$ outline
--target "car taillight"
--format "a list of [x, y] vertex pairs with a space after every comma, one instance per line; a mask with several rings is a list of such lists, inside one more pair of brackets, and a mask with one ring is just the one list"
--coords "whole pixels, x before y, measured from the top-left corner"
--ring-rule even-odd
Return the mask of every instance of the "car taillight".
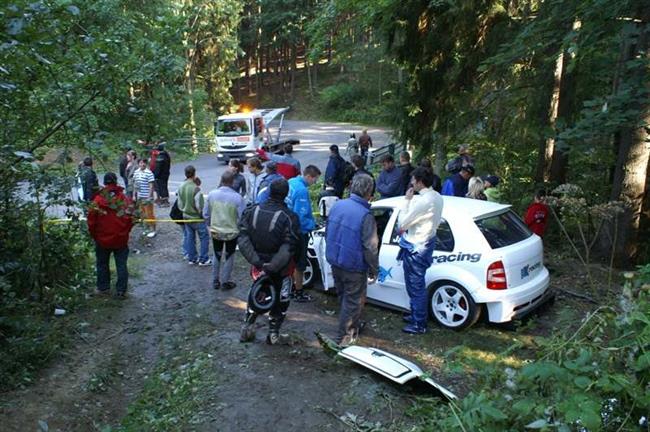
[[506, 274], [504, 266], [502, 261], [497, 261], [489, 265], [487, 271], [487, 275], [486, 284], [488, 289], [497, 290], [507, 289], [507, 285]]

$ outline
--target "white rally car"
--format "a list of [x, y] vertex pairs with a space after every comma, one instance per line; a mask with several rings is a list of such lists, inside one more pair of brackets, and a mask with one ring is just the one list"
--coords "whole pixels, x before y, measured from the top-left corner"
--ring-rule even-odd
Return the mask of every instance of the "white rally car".
[[[543, 247], [541, 239], [530, 231], [523, 221], [507, 205], [472, 199], [443, 196], [444, 204], [432, 265], [428, 270], [425, 278], [429, 291], [429, 314], [442, 326], [454, 329], [466, 328], [475, 323], [482, 313], [487, 313], [488, 321], [497, 323], [506, 322], [523, 316], [550, 298], [549, 273], [543, 263]], [[370, 302], [405, 311], [409, 310], [409, 300], [405, 287], [402, 263], [396, 260], [399, 248], [396, 222], [404, 201], [403, 196], [372, 202], [371, 211], [376, 220], [380, 242], [379, 259], [379, 273], [377, 282], [368, 286], [367, 297]], [[334, 283], [330, 266], [325, 257], [325, 228], [313, 232], [308, 251], [309, 265], [305, 273], [306, 285], [312, 284], [319, 274], [325, 290], [334, 289]]]

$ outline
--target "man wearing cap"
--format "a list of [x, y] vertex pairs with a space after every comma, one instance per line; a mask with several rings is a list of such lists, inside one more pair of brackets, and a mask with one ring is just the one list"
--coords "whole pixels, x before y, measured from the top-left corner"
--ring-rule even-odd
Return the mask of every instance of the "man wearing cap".
[[500, 203], [502, 199], [501, 191], [498, 187], [500, 181], [499, 177], [493, 175], [489, 175], [483, 178], [485, 188], [484, 193], [488, 201]]
[[337, 145], [330, 145], [330, 155], [325, 174], [325, 184], [331, 184], [334, 188], [336, 195], [340, 198], [342, 197], [345, 184], [344, 185], [345, 175], [345, 169], [346, 163], [339, 153], [339, 149]]
[[468, 165], [462, 167], [459, 172], [455, 173], [446, 180], [443, 185], [441, 195], [464, 197], [467, 196], [469, 179], [473, 176], [475, 171], [473, 166]]
[[[300, 223], [295, 213], [289, 210], [285, 202], [289, 189], [288, 183], [283, 177], [271, 183], [269, 187], [269, 198], [263, 203], [249, 207], [244, 211], [239, 226], [240, 233], [238, 240], [239, 249], [248, 262], [252, 264], [257, 271], [262, 271], [271, 278], [274, 301], [270, 308], [269, 317], [269, 331], [266, 343], [275, 344], [279, 341], [279, 331], [290, 303], [291, 285], [291, 276], [299, 247], [300, 237]], [[240, 337], [240, 342], [250, 342], [255, 338], [254, 323], [260, 312], [253, 305], [254, 297], [250, 296]]]
[[133, 226], [133, 207], [132, 202], [123, 192], [123, 188], [117, 185], [117, 177], [115, 173], [109, 172], [104, 177], [104, 186], [95, 196], [89, 208], [87, 221], [90, 234], [95, 242], [97, 282], [97, 294], [108, 294], [110, 290], [110, 275], [109, 262], [111, 254], [113, 254], [117, 272], [116, 293], [117, 298], [125, 298], [128, 284], [128, 273], [127, 262], [129, 250], [128, 246], [129, 234]]
[[169, 206], [169, 199], [168, 182], [170, 174], [171, 159], [169, 154], [165, 149], [165, 143], [160, 143], [157, 147], [158, 153], [157, 151], [153, 172], [155, 178], [156, 188], [160, 202], [159, 202], [161, 206], [165, 207]]

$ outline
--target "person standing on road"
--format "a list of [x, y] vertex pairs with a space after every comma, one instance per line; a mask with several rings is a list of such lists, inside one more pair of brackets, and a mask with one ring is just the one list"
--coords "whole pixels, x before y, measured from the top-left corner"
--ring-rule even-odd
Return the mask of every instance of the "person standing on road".
[[93, 159], [90, 157], [85, 157], [79, 167], [79, 181], [82, 192], [79, 197], [81, 201], [90, 202], [98, 191], [99, 187], [97, 175], [93, 169]]
[[133, 179], [135, 172], [138, 168], [138, 164], [137, 153], [133, 150], [129, 150], [126, 155], [127, 159], [125, 187], [126, 193], [129, 197], [133, 197], [134, 189], [134, 181]]
[[337, 145], [330, 145], [330, 155], [325, 174], [325, 184], [333, 184], [337, 197], [342, 198], [345, 185], [345, 169], [346, 163], [339, 153], [339, 149]]
[[[194, 166], [189, 165], [184, 168], [186, 179], [177, 192], [178, 208], [183, 212], [183, 219], [192, 220], [197, 220], [194, 222], [184, 222], [184, 232], [183, 249], [189, 265], [208, 266], [213, 263], [209, 258], [209, 236], [205, 222], [202, 219], [202, 211], [204, 203], [204, 199], [196, 180], [196, 170]], [[196, 242], [196, 235], [198, 234], [200, 246], [200, 251], [197, 257]]]
[[111, 254], [113, 254], [117, 273], [116, 292], [116, 297], [121, 299], [125, 298], [128, 284], [128, 270], [127, 263], [129, 251], [128, 247], [129, 235], [133, 225], [133, 209], [132, 202], [123, 192], [123, 188], [117, 185], [117, 177], [115, 173], [109, 172], [104, 177], [104, 186], [95, 196], [90, 206], [87, 219], [89, 231], [95, 243], [97, 282], [97, 293], [103, 295], [108, 294], [110, 290], [110, 272], [109, 263]]
[[[291, 281], [296, 254], [300, 246], [300, 224], [297, 217], [287, 206], [285, 202], [289, 188], [287, 181], [283, 178], [275, 181], [270, 185], [269, 199], [262, 204], [248, 207], [244, 212], [239, 225], [240, 233], [238, 242], [241, 253], [256, 271], [263, 271], [271, 280], [271, 288], [274, 292], [274, 300], [269, 312], [269, 331], [266, 342], [272, 345], [279, 341], [279, 332], [290, 303]], [[240, 342], [251, 342], [255, 336], [253, 325], [259, 313], [253, 304], [255, 293], [251, 292], [249, 296], [246, 314], [240, 337]]]
[[148, 162], [146, 158], [142, 158], [138, 160], [138, 168], [134, 173], [133, 177], [134, 189], [134, 197], [138, 205], [144, 219], [146, 219], [145, 225], [150, 229], [143, 231], [143, 235], [152, 238], [156, 236], [156, 227], [154, 209], [154, 183], [155, 179], [153, 174], [147, 167]]
[[261, 163], [259, 158], [254, 157], [247, 160], [247, 164], [249, 172], [247, 183], [247, 188], [246, 201], [248, 205], [256, 203], [261, 184], [264, 179], [264, 174], [263, 167]]
[[[241, 194], [235, 191], [233, 187], [235, 176], [235, 171], [226, 170], [221, 176], [221, 186], [209, 193], [208, 198], [203, 209], [203, 216], [209, 228], [213, 243], [214, 256], [213, 271], [213, 289], [232, 289], [236, 287], [235, 283], [230, 280], [232, 271], [239, 232], [238, 222], [245, 207], [245, 201]], [[220, 266], [223, 259], [223, 267]]]
[[243, 167], [241, 162], [237, 159], [230, 159], [228, 167], [233, 173], [234, 176], [232, 185], [230, 187], [234, 190], [242, 195], [245, 198], [248, 188], [245, 176], [243, 174]]
[[153, 171], [156, 183], [156, 187], [158, 194], [160, 207], [169, 207], [169, 199], [168, 182], [170, 174], [171, 158], [169, 154], [165, 149], [165, 143], [160, 143], [157, 148], [158, 150], [156, 157], [155, 165]]
[[266, 174], [261, 181], [257, 197], [257, 203], [261, 204], [269, 198], [270, 192], [269, 186], [276, 180], [284, 177], [277, 173], [277, 163], [273, 161], [266, 162]]
[[395, 166], [393, 155], [387, 154], [382, 159], [382, 163], [383, 169], [380, 173], [377, 180], [377, 189], [382, 199], [391, 197], [400, 196], [402, 192], [401, 171], [398, 167]]
[[[406, 288], [410, 301], [410, 313], [403, 318], [408, 324], [402, 331], [411, 334], [422, 334], [426, 332], [428, 317], [427, 290], [425, 283], [425, 272], [432, 264], [436, 238], [436, 232], [441, 219], [443, 204], [442, 196], [431, 188], [433, 181], [433, 173], [425, 168], [417, 168], [412, 172], [411, 187], [406, 193], [404, 206], [399, 215], [398, 228], [400, 234], [398, 260], [402, 262]], [[414, 196], [415, 191], [418, 195]]]
[[287, 180], [300, 175], [301, 169], [301, 164], [293, 155], [293, 145], [288, 143], [283, 146], [283, 154], [276, 154], [262, 150], [264, 149], [258, 149], [258, 153], [263, 160], [270, 160], [277, 163], [277, 172]]
[[326, 231], [326, 257], [331, 266], [340, 305], [340, 313], [338, 329], [335, 341], [341, 346], [347, 346], [354, 342], [364, 325], [360, 318], [365, 301], [368, 281], [374, 283], [378, 270], [378, 239], [376, 221], [370, 210], [370, 201], [373, 190], [373, 179], [367, 175], [359, 174], [354, 177], [350, 189], [350, 198], [337, 202], [332, 209], [328, 219]]
[[305, 293], [303, 289], [303, 281], [304, 271], [307, 266], [307, 251], [310, 232], [317, 226], [313, 216], [308, 187], [317, 182], [322, 172], [314, 165], [309, 165], [304, 170], [302, 176], [292, 178], [288, 183], [289, 189], [287, 200], [288, 208], [297, 214], [300, 224], [301, 239], [300, 243], [294, 276], [295, 290], [291, 296], [298, 302], [307, 302], [312, 300], [311, 296]]
[[367, 162], [367, 157], [370, 147], [372, 147], [372, 139], [368, 134], [367, 129], [364, 129], [358, 139], [358, 143], [361, 157]]

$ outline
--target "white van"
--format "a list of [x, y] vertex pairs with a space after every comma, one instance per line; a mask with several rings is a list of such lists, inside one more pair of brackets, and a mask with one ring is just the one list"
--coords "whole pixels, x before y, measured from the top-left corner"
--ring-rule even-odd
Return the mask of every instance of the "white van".
[[[258, 149], [264, 147], [273, 151], [285, 143], [280, 141], [280, 136], [284, 114], [290, 108], [261, 109], [219, 116], [215, 124], [215, 140], [218, 160], [227, 162], [231, 159], [235, 158], [243, 160], [255, 156]], [[281, 116], [276, 139], [274, 140], [267, 127], [277, 115]], [[291, 140], [291, 144], [297, 144], [298, 140]]]

